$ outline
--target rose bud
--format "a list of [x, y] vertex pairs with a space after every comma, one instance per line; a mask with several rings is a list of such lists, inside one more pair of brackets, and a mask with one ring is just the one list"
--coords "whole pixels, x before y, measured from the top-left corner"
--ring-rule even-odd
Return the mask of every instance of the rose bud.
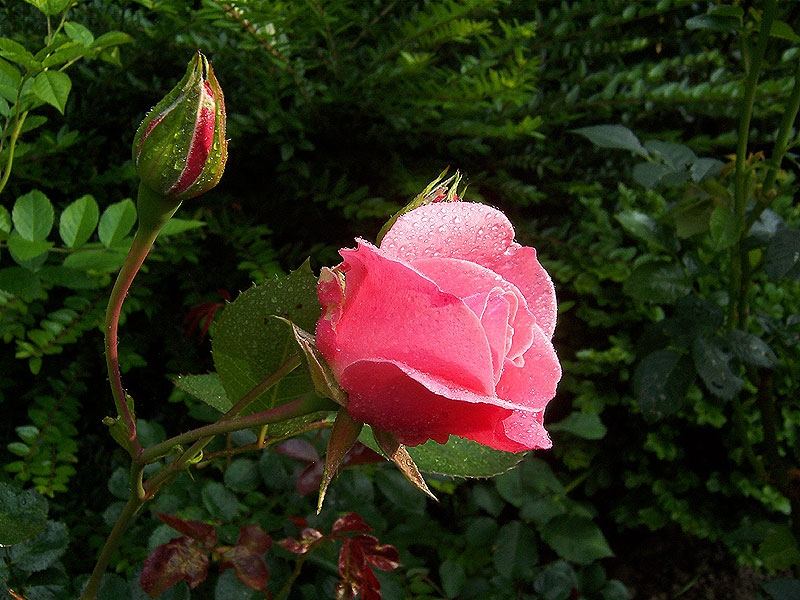
[[137, 131], [133, 145], [133, 155], [141, 183], [157, 195], [178, 202], [198, 196], [214, 187], [221, 178], [227, 158], [227, 142], [225, 136], [226, 117], [223, 93], [206, 57], [198, 51], [190, 62], [185, 76], [147, 115]]
[[502, 212], [481, 204], [453, 201], [426, 204], [398, 216], [377, 247], [360, 239], [356, 249], [341, 249], [342, 263], [333, 269], [322, 269], [317, 291], [323, 310], [316, 329], [317, 346], [348, 396], [346, 410], [353, 420], [393, 434], [399, 443], [412, 446], [432, 439], [443, 444], [453, 434], [499, 450], [515, 452], [552, 446], [543, 424], [543, 414], [561, 376], [561, 368], [551, 341], [556, 321], [556, 300], [552, 281], [538, 261], [535, 249], [515, 244], [513, 226]]

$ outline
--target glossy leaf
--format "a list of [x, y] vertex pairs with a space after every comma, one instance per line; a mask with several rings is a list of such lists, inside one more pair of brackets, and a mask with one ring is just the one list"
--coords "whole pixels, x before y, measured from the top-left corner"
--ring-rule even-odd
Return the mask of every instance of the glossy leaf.
[[691, 287], [683, 268], [678, 264], [657, 262], [641, 264], [634, 269], [629, 278], [625, 281], [623, 288], [626, 294], [641, 302], [662, 303], [670, 304], [691, 292]]
[[705, 336], [697, 337], [692, 346], [692, 355], [697, 372], [711, 393], [724, 400], [732, 400], [739, 392], [743, 385], [744, 381], [732, 371], [730, 363], [731, 354], [721, 338]]
[[569, 561], [581, 564], [588, 564], [599, 559], [612, 556], [613, 553], [601, 531], [591, 519], [567, 514], [554, 517], [543, 526], [540, 531], [543, 540], [561, 557]]
[[140, 577], [140, 583], [143, 590], [152, 598], [156, 598], [180, 581], [185, 581], [191, 588], [195, 588], [206, 579], [208, 573], [209, 559], [206, 549], [201, 548], [193, 539], [186, 537], [180, 537], [156, 548], [145, 560]]
[[764, 269], [768, 276], [774, 279], [789, 278], [796, 279], [800, 278], [800, 230], [784, 228], [777, 231], [766, 249]]
[[69, 540], [69, 535], [66, 525], [59, 522], [47, 521], [45, 529], [37, 535], [11, 547], [10, 552], [11, 560], [15, 567], [27, 572], [38, 572], [50, 568], [66, 552]]
[[[473, 477], [492, 477], [513, 468], [522, 460], [524, 453], [509, 453], [488, 448], [470, 440], [451, 435], [446, 445], [430, 441], [418, 446], [406, 448], [421, 472], [468, 478]], [[361, 433], [360, 440], [375, 451], [380, 450], [369, 426], [365, 426]]]
[[124, 200], [113, 204], [107, 207], [100, 218], [98, 229], [98, 233], [100, 240], [104, 246], [109, 247], [119, 244], [130, 232], [136, 220], [136, 209], [133, 201], [129, 199]]
[[61, 214], [59, 225], [59, 234], [68, 248], [78, 248], [88, 241], [98, 223], [99, 215], [99, 209], [97, 203], [91, 195], [85, 195], [68, 205]]
[[733, 353], [738, 359], [745, 363], [759, 367], [772, 368], [776, 365], [778, 360], [776, 355], [766, 342], [760, 338], [752, 334], [739, 330], [731, 330], [728, 334], [727, 340]]
[[54, 210], [50, 201], [41, 191], [34, 190], [16, 199], [12, 212], [12, 220], [16, 231], [23, 239], [36, 242], [46, 240], [52, 228], [54, 220]]
[[68, 96], [70, 92], [72, 84], [70, 78], [66, 74], [59, 71], [43, 71], [34, 78], [31, 90], [35, 96], [44, 102], [56, 108], [59, 112], [63, 114]]
[[233, 405], [228, 398], [219, 376], [215, 372], [210, 374], [192, 375], [180, 375], [173, 378], [173, 382], [178, 388], [215, 409], [221, 413], [227, 412]]

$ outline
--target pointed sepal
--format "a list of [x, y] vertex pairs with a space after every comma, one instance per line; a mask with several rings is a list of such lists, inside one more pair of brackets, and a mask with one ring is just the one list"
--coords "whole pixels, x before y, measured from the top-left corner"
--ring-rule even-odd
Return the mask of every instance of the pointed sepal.
[[387, 458], [395, 464], [408, 481], [432, 499], [438, 503], [438, 500], [428, 487], [424, 479], [415, 462], [404, 445], [400, 443], [392, 433], [380, 430], [373, 427], [372, 430], [374, 437], [378, 445]]
[[347, 453], [354, 445], [357, 440], [363, 426], [362, 422], [354, 421], [344, 408], [338, 412], [332, 428], [327, 448], [323, 473], [320, 485], [317, 509], [317, 514], [320, 513], [328, 487], [338, 471]]
[[327, 362], [317, 348], [315, 337], [288, 319], [278, 316], [274, 317], [286, 323], [290, 326], [295, 339], [304, 355], [315, 390], [319, 395], [331, 399], [343, 407], [347, 405], [347, 394], [340, 386]]

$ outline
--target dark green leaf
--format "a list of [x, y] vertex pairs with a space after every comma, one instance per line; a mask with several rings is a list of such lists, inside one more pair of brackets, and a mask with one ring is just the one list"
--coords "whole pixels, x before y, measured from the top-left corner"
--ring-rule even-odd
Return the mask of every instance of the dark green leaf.
[[533, 567], [538, 560], [538, 550], [533, 533], [529, 527], [519, 521], [511, 521], [500, 528], [495, 541], [494, 564], [497, 571], [500, 575], [508, 579], [517, 578], [527, 579], [531, 576]]
[[55, 51], [43, 58], [42, 65], [47, 68], [57, 67], [84, 56], [88, 50], [82, 42], [70, 41], [62, 44], [55, 49]]
[[565, 494], [563, 486], [547, 463], [539, 459], [528, 458], [517, 468], [500, 475], [495, 480], [495, 485], [500, 495], [508, 502], [517, 507], [521, 507], [529, 498], [544, 495], [561, 495]]
[[459, 596], [466, 580], [466, 574], [462, 564], [451, 559], [447, 559], [440, 564], [439, 571], [440, 579], [442, 584], [442, 588], [447, 598], [455, 598]]
[[777, 231], [766, 249], [764, 269], [768, 276], [774, 279], [780, 279], [785, 277], [796, 279], [800, 278], [800, 230], [784, 228]]
[[0, 482], [0, 546], [12, 546], [37, 535], [44, 530], [47, 522], [48, 507], [45, 498], [32, 490], [24, 491], [11, 484]]
[[633, 390], [643, 414], [649, 420], [655, 420], [674, 413], [682, 406], [689, 386], [694, 378], [694, 371], [688, 358], [670, 349], [663, 349], [652, 353], [645, 357], [636, 368], [633, 379]]
[[116, 31], [112, 31], [103, 34], [94, 40], [91, 46], [95, 49], [102, 49], [129, 43], [134, 41], [132, 37], [124, 32]]
[[46, 239], [52, 228], [54, 220], [54, 210], [50, 201], [41, 191], [33, 190], [17, 199], [13, 208], [12, 215], [13, 224], [18, 234], [24, 239], [31, 241], [41, 241]]
[[672, 171], [679, 171], [684, 169], [698, 158], [691, 149], [681, 144], [656, 140], [648, 140], [644, 145], [645, 149], [649, 152], [656, 155], [662, 159], [666, 165], [670, 167]]
[[219, 482], [210, 481], [202, 488], [201, 495], [203, 503], [206, 509], [213, 518], [225, 521], [229, 521], [238, 516], [244, 507], [238, 501], [235, 495]]
[[714, 207], [713, 199], [708, 196], [697, 197], [688, 197], [680, 201], [673, 210], [673, 216], [675, 221], [678, 238], [687, 238], [704, 232], [708, 230], [710, 217]]
[[737, 242], [739, 233], [737, 220], [732, 210], [728, 206], [718, 205], [712, 211], [709, 223], [710, 236], [716, 250], [723, 250], [731, 247]]
[[800, 36], [797, 35], [793, 29], [787, 22], [780, 20], [774, 20], [771, 25], [770, 36], [782, 39], [795, 43], [800, 42]]
[[3, 38], [0, 38], [0, 57], [4, 58], [13, 63], [19, 64], [30, 71], [35, 71], [41, 68], [41, 64], [35, 60], [34, 56], [20, 44], [8, 38]]
[[779, 578], [761, 584], [763, 591], [768, 594], [771, 600], [800, 600], [800, 579]]
[[578, 580], [575, 572], [572, 567], [563, 560], [559, 560], [547, 565], [539, 575], [534, 582], [534, 590], [541, 595], [542, 600], [568, 600], [572, 595], [574, 590], [578, 589]]
[[675, 263], [652, 262], [640, 265], [634, 269], [629, 278], [623, 285], [625, 293], [637, 300], [643, 302], [662, 303], [669, 304], [688, 294], [692, 289], [682, 266]]
[[648, 159], [648, 153], [630, 129], [620, 125], [598, 125], [573, 130], [573, 132], [585, 137], [596, 146], [602, 148], [608, 148], [628, 150]]
[[642, 212], [634, 210], [627, 210], [615, 215], [615, 218], [630, 235], [637, 239], [657, 248], [666, 249], [664, 232], [655, 220], [648, 215]]
[[635, 164], [632, 170], [632, 176], [635, 181], [647, 189], [651, 189], [657, 187], [668, 174], [675, 173], [673, 169], [663, 163], [645, 162]]
[[696, 338], [692, 346], [692, 355], [697, 372], [711, 393], [724, 400], [732, 400], [739, 392], [743, 385], [743, 380], [734, 374], [730, 366], [731, 355], [723, 340], [717, 337], [702, 336]]
[[734, 355], [744, 363], [760, 367], [773, 368], [777, 363], [777, 357], [767, 343], [760, 338], [752, 334], [739, 330], [731, 330], [728, 334], [727, 340]]
[[797, 542], [791, 530], [788, 526], [773, 526], [761, 543], [758, 548], [758, 555], [766, 567], [772, 571], [778, 571], [790, 569], [794, 566], [800, 565], [800, 549]]
[[29, 572], [43, 571], [52, 565], [65, 553], [69, 541], [67, 529], [63, 523], [51, 521], [47, 521], [45, 529], [35, 537], [11, 547], [11, 556], [12, 562], [16, 568]]
[[0, 289], [13, 295], [25, 302], [30, 302], [37, 299], [45, 298], [46, 294], [37, 275], [21, 267], [14, 266], [9, 268], [0, 269]]
[[692, 181], [696, 182], [700, 182], [707, 178], [717, 176], [724, 165], [721, 161], [711, 158], [700, 158], [691, 163], [690, 172]]
[[10, 214], [6, 208], [0, 205], [0, 240], [6, 240], [12, 229], [13, 225], [12, 219]]
[[74, 289], [94, 289], [103, 287], [107, 284], [100, 277], [93, 277], [82, 270], [74, 269], [62, 266], [47, 265], [37, 271], [42, 280], [58, 286]]
[[68, 205], [61, 214], [59, 225], [59, 232], [62, 239], [68, 248], [76, 248], [81, 246], [89, 239], [98, 223], [99, 215], [99, 209], [97, 203], [91, 195], [85, 195]]
[[233, 405], [228, 398], [219, 377], [215, 372], [210, 374], [192, 375], [180, 375], [173, 378], [173, 382], [178, 388], [205, 403], [221, 413], [227, 412]]
[[18, 68], [0, 57], [0, 97], [12, 103], [16, 102], [19, 88], [21, 84], [21, 75]]
[[130, 232], [136, 220], [136, 210], [133, 202], [129, 198], [125, 200], [112, 204], [105, 210], [100, 218], [98, 232], [100, 240], [107, 248], [116, 245], [124, 239]]
[[554, 517], [543, 526], [540, 532], [543, 540], [561, 557], [569, 561], [581, 564], [588, 564], [596, 560], [614, 555], [600, 530], [591, 519], [583, 517], [566, 514]]
[[167, 237], [173, 235], [200, 228], [205, 227], [207, 223], [197, 220], [190, 220], [186, 219], [172, 218], [165, 225], [159, 234], [159, 238]]
[[[507, 471], [512, 468], [522, 460], [524, 454], [509, 453], [490, 449], [475, 442], [454, 436], [450, 436], [448, 443], [443, 445], [430, 441], [418, 446], [408, 448], [409, 453], [421, 472], [463, 477], [491, 477]], [[370, 428], [365, 426], [359, 439], [374, 450], [379, 451], [379, 447], [375, 441]]]
[[68, 96], [70, 92], [72, 84], [70, 79], [65, 73], [58, 71], [43, 71], [34, 78], [31, 90], [35, 96], [44, 102], [51, 105], [63, 114]]
[[125, 260], [125, 253], [120, 251], [107, 249], [84, 249], [69, 255], [64, 259], [63, 266], [72, 269], [80, 271], [92, 271], [100, 273], [104, 273], [117, 271]]
[[561, 421], [547, 426], [550, 431], [563, 431], [585, 439], [595, 440], [602, 439], [605, 435], [607, 430], [597, 414], [578, 412], [574, 412]]
[[260, 476], [257, 463], [251, 459], [243, 458], [235, 459], [225, 470], [224, 477], [224, 483], [228, 488], [237, 492], [247, 492], [255, 490], [258, 486], [260, 482]]
[[[280, 367], [290, 356], [299, 354], [294, 337], [287, 325], [273, 317], [277, 315], [288, 319], [307, 330], [313, 330], [320, 310], [316, 295], [316, 280], [307, 263], [289, 275], [277, 277], [243, 293], [231, 304], [225, 307], [214, 328], [212, 348], [215, 366], [229, 399], [235, 401]], [[306, 369], [298, 368], [258, 398], [251, 406], [250, 411], [262, 410], [315, 390]]]

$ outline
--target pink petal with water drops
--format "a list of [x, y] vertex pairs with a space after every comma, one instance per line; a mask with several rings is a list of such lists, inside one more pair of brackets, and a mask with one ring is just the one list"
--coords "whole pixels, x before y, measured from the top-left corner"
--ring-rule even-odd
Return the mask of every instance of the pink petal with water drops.
[[534, 342], [523, 356], [524, 362], [523, 366], [517, 366], [507, 360], [505, 367], [496, 388], [497, 396], [533, 410], [543, 410], [547, 404], [555, 395], [557, 384], [561, 377], [561, 368], [551, 341], [539, 328], [534, 326]]
[[360, 241], [357, 250], [341, 250], [346, 281], [343, 293], [338, 294], [327, 285], [319, 293], [324, 315], [317, 324], [317, 345], [337, 374], [341, 374], [352, 362], [366, 358], [395, 361], [426, 372], [431, 372], [457, 386], [485, 395], [493, 395], [494, 383], [490, 348], [479, 319], [460, 299], [439, 289], [434, 283], [405, 264], [383, 256], [381, 250]]

